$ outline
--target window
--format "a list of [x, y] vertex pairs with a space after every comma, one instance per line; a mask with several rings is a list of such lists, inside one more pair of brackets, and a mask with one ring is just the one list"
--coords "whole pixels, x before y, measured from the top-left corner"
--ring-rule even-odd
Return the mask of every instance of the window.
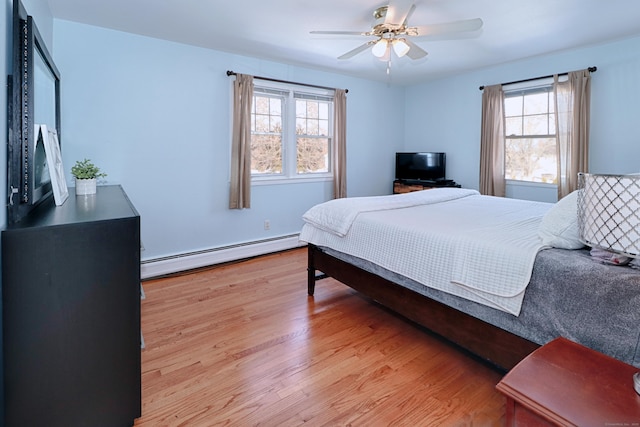
[[282, 84], [274, 87], [255, 86], [252, 108], [251, 123], [251, 166], [252, 180], [327, 178], [331, 178], [331, 156], [333, 97], [328, 91], [308, 89], [300, 90], [295, 86]]
[[549, 86], [505, 92], [504, 104], [505, 126], [505, 179], [546, 183], [557, 183], [556, 124], [553, 87]]

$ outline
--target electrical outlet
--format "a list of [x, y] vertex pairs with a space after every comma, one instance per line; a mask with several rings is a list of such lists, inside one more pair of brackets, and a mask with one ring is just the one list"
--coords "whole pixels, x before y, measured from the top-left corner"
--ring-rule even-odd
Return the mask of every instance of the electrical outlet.
[[269, 220], [265, 220], [264, 223], [264, 230], [270, 230], [270, 222]]

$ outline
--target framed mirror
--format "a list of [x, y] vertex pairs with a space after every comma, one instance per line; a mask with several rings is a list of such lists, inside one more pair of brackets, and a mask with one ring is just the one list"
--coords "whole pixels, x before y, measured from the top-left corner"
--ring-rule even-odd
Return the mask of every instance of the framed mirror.
[[61, 141], [60, 114], [60, 75], [32, 17], [28, 15], [21, 1], [13, 0], [13, 57], [12, 74], [8, 80], [9, 91], [8, 102], [8, 126], [9, 132], [7, 156], [8, 184], [7, 195], [8, 219], [9, 225], [18, 222], [27, 215], [38, 205], [52, 196], [52, 186], [43, 141], [37, 134], [36, 125], [45, 125], [50, 129], [54, 129]]

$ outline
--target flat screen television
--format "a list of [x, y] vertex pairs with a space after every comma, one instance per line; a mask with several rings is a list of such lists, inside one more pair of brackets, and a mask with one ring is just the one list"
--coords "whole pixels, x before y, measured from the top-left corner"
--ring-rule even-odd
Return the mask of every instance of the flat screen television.
[[398, 152], [396, 155], [396, 161], [395, 178], [399, 180], [416, 180], [433, 181], [445, 179], [446, 161], [446, 153], [440, 152]]

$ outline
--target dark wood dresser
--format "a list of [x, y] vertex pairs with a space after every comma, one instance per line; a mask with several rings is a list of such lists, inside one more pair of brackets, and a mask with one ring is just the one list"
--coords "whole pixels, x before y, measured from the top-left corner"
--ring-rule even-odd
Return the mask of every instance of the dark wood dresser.
[[427, 183], [407, 182], [400, 180], [394, 180], [393, 185], [393, 194], [400, 194], [412, 192], [417, 191], [428, 190], [434, 188], [461, 188], [461, 185], [455, 183], [455, 181], [448, 181], [440, 183], [434, 182]]
[[633, 385], [633, 375], [639, 369], [563, 338], [558, 338], [536, 350], [512, 369], [497, 385], [497, 389], [505, 395], [507, 400], [506, 412], [507, 426], [577, 426], [581, 427], [596, 426], [640, 426], [640, 396], [635, 391]]
[[2, 274], [5, 426], [130, 426], [141, 413], [140, 298], [140, 217], [120, 186], [99, 186], [97, 195], [76, 197], [74, 189], [70, 188], [70, 196], [62, 206], [56, 207], [52, 200], [47, 200], [19, 223], [2, 231]]

